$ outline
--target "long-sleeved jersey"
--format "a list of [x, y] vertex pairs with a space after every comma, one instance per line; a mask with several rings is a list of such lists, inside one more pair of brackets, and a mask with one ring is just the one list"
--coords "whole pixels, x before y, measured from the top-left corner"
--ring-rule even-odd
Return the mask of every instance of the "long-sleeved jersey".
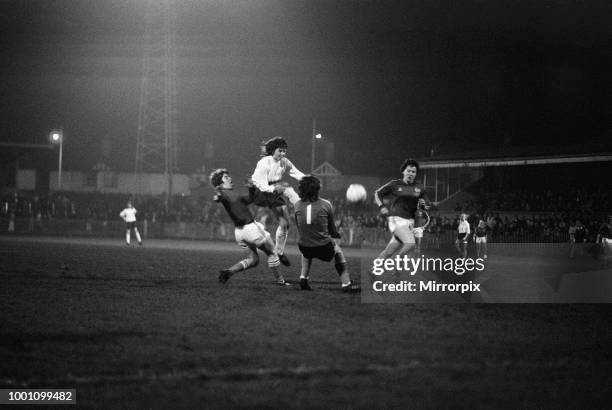
[[300, 171], [286, 158], [282, 158], [278, 161], [269, 155], [260, 159], [257, 164], [254, 172], [252, 176], [252, 180], [256, 187], [262, 192], [273, 192], [274, 188], [273, 183], [280, 181], [286, 172], [289, 172], [289, 175], [297, 180], [299, 180], [305, 175]]
[[389, 211], [388, 216], [398, 216], [407, 219], [414, 219], [418, 204], [419, 199], [425, 199], [426, 203], [429, 202], [424, 188], [417, 180], [412, 183], [407, 183], [400, 179], [392, 180], [375, 191], [374, 195], [375, 201], [379, 207], [385, 206]]
[[246, 195], [238, 193], [232, 190], [218, 190], [214, 200], [221, 203], [232, 220], [236, 227], [242, 227], [254, 221], [253, 215], [248, 208], [248, 206], [253, 200], [253, 189], [249, 189], [249, 194]]
[[320, 198], [314, 202], [298, 201], [295, 205], [295, 218], [299, 233], [299, 245], [309, 247], [316, 247], [325, 245], [331, 242], [331, 238], [341, 238], [338, 232], [334, 221], [333, 208], [332, 204], [326, 199]]

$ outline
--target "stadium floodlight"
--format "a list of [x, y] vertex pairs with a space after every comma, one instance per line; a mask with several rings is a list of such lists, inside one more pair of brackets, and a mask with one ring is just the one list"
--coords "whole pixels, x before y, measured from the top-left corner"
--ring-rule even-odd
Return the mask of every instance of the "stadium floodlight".
[[64, 137], [62, 129], [55, 129], [50, 132], [50, 139], [53, 144], [59, 144], [58, 170], [58, 190], [61, 190], [62, 184], [62, 168], [63, 146], [63, 141]]
[[322, 139], [322, 134], [316, 130], [316, 121], [314, 118], [312, 121], [312, 141], [311, 162], [311, 174], [314, 170], [315, 164], [315, 144], [316, 140], [318, 140]]

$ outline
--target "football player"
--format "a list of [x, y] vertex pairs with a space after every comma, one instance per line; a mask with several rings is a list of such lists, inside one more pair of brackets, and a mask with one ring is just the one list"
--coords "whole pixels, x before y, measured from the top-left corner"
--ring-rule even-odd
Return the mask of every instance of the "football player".
[[415, 226], [413, 231], [415, 240], [415, 253], [418, 255], [421, 251], [421, 245], [425, 230], [429, 224], [430, 220], [428, 213], [422, 209], [417, 209], [415, 216]]
[[295, 205], [295, 219], [299, 234], [298, 245], [301, 255], [300, 287], [304, 290], [312, 290], [308, 282], [313, 258], [316, 258], [326, 262], [334, 261], [334, 266], [340, 278], [342, 291], [350, 293], [358, 292], [359, 288], [353, 285], [347, 267], [347, 262], [340, 246], [340, 235], [335, 224], [332, 205], [328, 200], [318, 197], [321, 186], [319, 179], [311, 175], [306, 175], [299, 181], [298, 190], [300, 199]]
[[232, 179], [227, 169], [218, 169], [210, 174], [210, 182], [215, 191], [213, 200], [222, 204], [235, 226], [235, 239], [241, 247], [248, 249], [248, 257], [230, 267], [219, 272], [219, 282], [226, 283], [233, 274], [258, 266], [259, 260], [258, 249], [262, 250], [268, 257], [268, 266], [272, 272], [278, 285], [287, 285], [282, 275], [278, 270], [280, 263], [278, 256], [274, 250], [274, 245], [269, 234], [259, 222], [255, 221], [248, 207], [253, 201], [254, 188], [250, 186], [248, 195], [242, 195], [234, 191]]
[[612, 259], [612, 215], [608, 215], [606, 221], [600, 228], [597, 235], [596, 242], [598, 244], [601, 240], [601, 245], [604, 249], [604, 266], [609, 266]]
[[460, 221], [458, 227], [458, 236], [455, 242], [455, 246], [464, 259], [467, 257], [467, 245], [470, 233], [470, 226], [468, 220], [467, 222], [468, 215], [463, 212], [460, 216]]
[[478, 223], [477, 227], [475, 229], [473, 237], [474, 241], [476, 244], [477, 253], [477, 257], [480, 258], [482, 254], [483, 259], [487, 259], [487, 237], [489, 228], [485, 221], [481, 219]]
[[133, 206], [132, 202], [128, 200], [126, 208], [118, 215], [123, 219], [126, 224], [126, 233], [125, 235], [126, 245], [130, 245], [130, 236], [131, 231], [133, 231], [137, 240], [139, 245], [142, 246], [142, 240], [136, 225], [136, 218], [137, 210]]
[[275, 137], [265, 142], [262, 150], [263, 156], [258, 162], [251, 178], [256, 189], [254, 195], [254, 203], [259, 206], [270, 208], [278, 219], [279, 223], [276, 233], [276, 252], [281, 262], [286, 266], [290, 266], [290, 262], [284, 254], [289, 228], [289, 213], [287, 207], [287, 200], [294, 204], [299, 198], [295, 190], [286, 184], [280, 182], [286, 172], [298, 181], [305, 175], [295, 167], [290, 160], [286, 158], [287, 148], [287, 142], [281, 137]]
[[414, 248], [415, 244], [414, 228], [417, 209], [420, 208], [425, 210], [429, 209], [429, 201], [424, 188], [416, 179], [419, 169], [419, 163], [413, 159], [406, 159], [401, 166], [402, 179], [396, 179], [392, 180], [374, 192], [375, 203], [379, 206], [381, 215], [387, 217], [388, 227], [392, 237], [386, 247], [377, 258], [380, 259], [387, 259], [397, 252], [401, 255], [406, 254]]

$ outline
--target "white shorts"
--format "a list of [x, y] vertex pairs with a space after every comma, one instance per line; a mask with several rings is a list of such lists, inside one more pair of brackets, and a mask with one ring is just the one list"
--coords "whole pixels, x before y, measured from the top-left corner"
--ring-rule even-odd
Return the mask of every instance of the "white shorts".
[[264, 228], [262, 224], [258, 222], [253, 222], [246, 225], [241, 228], [237, 227], [235, 229], [235, 239], [239, 246], [246, 248], [253, 246], [257, 247], [264, 243], [270, 235]]
[[607, 238], [603, 237], [602, 240], [602, 241], [612, 252], [612, 239]]
[[407, 219], [397, 216], [388, 216], [388, 224], [389, 230], [393, 235], [396, 239], [403, 243], [415, 243], [414, 230], [414, 219]]
[[423, 234], [424, 230], [423, 227], [417, 227], [413, 228], [413, 233], [415, 238], [423, 238]]
[[487, 243], [487, 237], [485, 236], [480, 237], [476, 236], [475, 239], [475, 243]]

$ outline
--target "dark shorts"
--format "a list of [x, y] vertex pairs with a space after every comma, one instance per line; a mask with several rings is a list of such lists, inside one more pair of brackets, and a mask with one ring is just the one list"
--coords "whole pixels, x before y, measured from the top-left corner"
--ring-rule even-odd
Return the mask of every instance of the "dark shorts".
[[305, 258], [310, 259], [318, 258], [319, 259], [326, 262], [330, 262], [334, 258], [335, 250], [333, 242], [331, 242], [325, 245], [314, 247], [310, 247], [298, 245], [300, 251]]
[[285, 197], [281, 193], [273, 192], [263, 192], [258, 189], [255, 189], [254, 198], [253, 203], [258, 206], [263, 207], [275, 208], [283, 206], [287, 204]]
[[136, 222], [126, 222], [126, 230], [132, 230], [136, 228]]

